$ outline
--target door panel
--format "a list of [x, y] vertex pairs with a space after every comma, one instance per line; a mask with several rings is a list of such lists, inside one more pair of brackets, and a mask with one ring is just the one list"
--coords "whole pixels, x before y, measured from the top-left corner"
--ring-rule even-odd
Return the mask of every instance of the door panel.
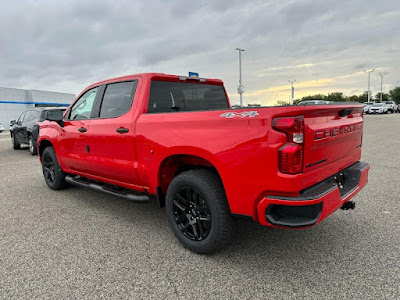
[[[26, 143], [24, 136], [24, 121], [27, 117], [28, 114], [29, 116], [29, 111], [27, 111], [20, 115], [13, 129], [15, 135], [19, 143]], [[26, 132], [26, 129], [25, 130]]]
[[28, 111], [25, 115], [19, 130], [20, 136], [20, 142], [23, 143], [28, 143], [28, 139], [27, 137], [28, 135], [27, 130], [29, 122], [29, 121], [32, 115], [32, 111]]
[[94, 88], [89, 90], [82, 95], [74, 104], [66, 114], [66, 118], [58, 141], [59, 149], [56, 149], [61, 153], [60, 157], [63, 163], [68, 169], [82, 173], [89, 173], [93, 166], [92, 158], [89, 152], [88, 144], [89, 140], [87, 135], [90, 128], [91, 117], [95, 101], [99, 87]]
[[[89, 135], [90, 153], [93, 163], [96, 167], [92, 169], [91, 174], [129, 184], [137, 184], [137, 158], [135, 146], [135, 136], [131, 116], [125, 116], [113, 119], [96, 119], [91, 121]], [[122, 131], [124, 132], [117, 132], [117, 130]]]
[[86, 132], [80, 132], [79, 129], [82, 128], [86, 128], [88, 131], [90, 124], [90, 120], [80, 120], [78, 121], [65, 121], [60, 136], [59, 135], [58, 150], [61, 155], [59, 156], [63, 163], [68, 169], [80, 172], [87, 172], [90, 168], [91, 164], [88, 160], [88, 154], [86, 150], [87, 140]]
[[132, 104], [137, 83], [136, 81], [109, 83], [105, 88], [104, 95], [99, 106], [98, 118], [92, 119], [88, 133], [90, 152], [91, 158], [95, 167], [90, 173], [97, 176], [118, 181], [122, 183], [134, 184], [138, 184], [137, 167], [137, 157], [135, 145], [135, 130], [133, 122], [133, 115], [134, 111]]

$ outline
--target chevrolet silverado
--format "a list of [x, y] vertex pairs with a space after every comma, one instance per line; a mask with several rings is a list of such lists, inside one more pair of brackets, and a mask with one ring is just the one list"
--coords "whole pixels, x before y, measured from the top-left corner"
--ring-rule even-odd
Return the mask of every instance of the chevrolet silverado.
[[369, 165], [360, 161], [363, 130], [363, 104], [334, 104], [232, 109], [222, 80], [152, 73], [145, 73], [110, 79], [96, 83], [86, 88], [63, 114], [50, 111], [41, 125], [37, 146], [45, 180], [50, 189], [59, 190], [70, 184], [90, 188], [138, 202], [147, 202], [151, 199], [157, 199], [161, 207], [165, 207], [168, 220], [175, 235], [186, 248], [198, 253], [212, 253], [226, 245], [233, 234], [233, 216], [248, 217], [263, 225], [278, 228], [306, 228], [319, 223], [338, 209], [354, 208], [354, 202], [349, 200], [367, 184]]

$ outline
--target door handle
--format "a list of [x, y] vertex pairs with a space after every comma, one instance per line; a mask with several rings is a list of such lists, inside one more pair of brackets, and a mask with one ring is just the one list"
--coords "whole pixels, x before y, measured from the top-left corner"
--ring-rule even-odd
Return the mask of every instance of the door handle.
[[86, 132], [87, 130], [87, 128], [82, 127], [77, 130], [80, 132]]
[[117, 127], [116, 132], [121, 133], [128, 133], [129, 131], [129, 129], [128, 128], [124, 128], [120, 127], [122, 128], [118, 128]]

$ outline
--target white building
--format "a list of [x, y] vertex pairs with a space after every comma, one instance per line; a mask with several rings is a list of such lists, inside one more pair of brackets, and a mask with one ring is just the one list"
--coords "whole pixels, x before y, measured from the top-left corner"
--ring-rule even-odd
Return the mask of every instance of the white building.
[[75, 99], [75, 95], [73, 94], [45, 91], [35, 90], [25, 90], [21, 89], [0, 87], [0, 123], [7, 129], [9, 129], [9, 121], [18, 119], [19, 115], [28, 108], [44, 106], [67, 106]]

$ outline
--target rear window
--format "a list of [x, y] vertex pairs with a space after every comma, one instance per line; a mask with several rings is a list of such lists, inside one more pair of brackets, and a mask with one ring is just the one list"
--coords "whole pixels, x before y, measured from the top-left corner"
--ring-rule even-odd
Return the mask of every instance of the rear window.
[[133, 93], [136, 86], [137, 81], [132, 81], [128, 82], [120, 82], [116, 83], [108, 84], [105, 91], [101, 105], [100, 112], [100, 118], [112, 118], [120, 116], [128, 112], [132, 106], [133, 98]]
[[[45, 120], [46, 112], [49, 111], [50, 111], [50, 110], [43, 110], [41, 113], [39, 121], [43, 121]], [[66, 109], [66, 108], [62, 109], [51, 109], [51, 110], [52, 111], [56, 111], [54, 110], [61, 111], [61, 114], [65, 114], [64, 113]]]
[[150, 91], [148, 109], [148, 113], [169, 112], [190, 111], [213, 110], [223, 110], [229, 108], [227, 99], [224, 90], [222, 86], [203, 84], [178, 82], [152, 81]]

